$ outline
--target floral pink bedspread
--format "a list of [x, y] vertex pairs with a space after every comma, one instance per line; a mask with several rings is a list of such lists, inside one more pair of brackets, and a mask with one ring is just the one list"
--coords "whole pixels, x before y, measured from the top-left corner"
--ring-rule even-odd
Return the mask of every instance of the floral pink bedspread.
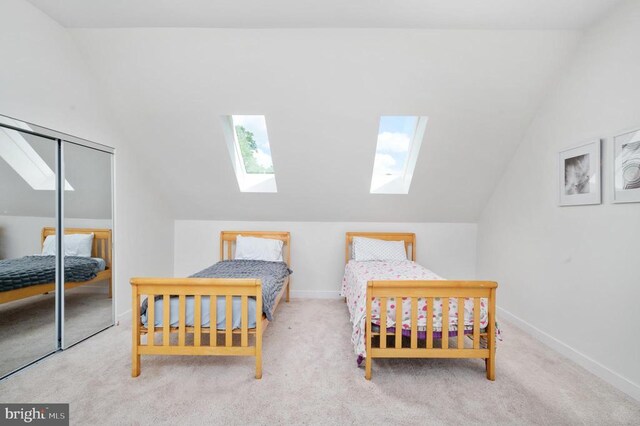
[[[359, 262], [352, 260], [346, 265], [342, 286], [341, 296], [346, 297], [352, 325], [352, 341], [357, 356], [364, 358], [366, 354], [365, 336], [366, 308], [366, 292], [368, 280], [440, 280], [444, 279], [433, 272], [412, 261], [375, 261]], [[434, 299], [433, 318], [434, 331], [438, 332], [442, 331], [442, 301], [439, 297]], [[474, 304], [472, 299], [466, 299], [464, 309], [464, 330], [473, 330], [473, 308]], [[457, 321], [458, 306], [456, 298], [449, 298], [449, 328], [452, 332], [457, 330]], [[422, 331], [426, 330], [426, 322], [427, 314], [426, 299], [418, 299], [418, 329]], [[396, 303], [395, 298], [388, 298], [387, 303], [387, 328], [395, 327]], [[403, 314], [402, 328], [409, 329], [411, 322], [411, 300], [403, 298], [402, 304]], [[374, 299], [372, 303], [372, 322], [380, 326], [380, 300]], [[480, 327], [485, 328], [488, 322], [487, 305], [487, 299], [481, 299]]]

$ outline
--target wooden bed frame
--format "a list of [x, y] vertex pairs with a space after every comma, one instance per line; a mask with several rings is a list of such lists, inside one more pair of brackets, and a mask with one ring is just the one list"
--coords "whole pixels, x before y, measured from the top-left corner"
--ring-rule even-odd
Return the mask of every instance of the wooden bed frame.
[[[365, 379], [371, 380], [372, 358], [480, 358], [485, 360], [486, 375], [489, 380], [495, 380], [496, 318], [496, 295], [497, 283], [488, 281], [415, 280], [395, 281], [375, 281], [368, 281], [366, 300], [366, 344]], [[443, 303], [443, 313], [441, 347], [435, 347], [433, 340], [433, 322], [432, 315], [427, 315], [426, 340], [423, 348], [418, 346], [417, 308], [419, 299], [427, 299], [427, 312], [432, 312], [434, 298], [458, 298], [458, 306], [463, 306], [464, 299], [472, 298], [474, 302], [474, 324], [472, 334], [467, 335], [473, 342], [472, 347], [465, 348], [465, 332], [449, 338], [449, 310], [448, 303]], [[411, 311], [410, 338], [402, 337], [402, 328], [396, 327], [397, 333], [389, 332], [385, 326], [380, 326], [378, 332], [372, 331], [372, 298], [380, 299], [380, 324], [386, 324], [387, 307], [387, 298], [411, 298]], [[363, 237], [394, 241], [404, 241], [408, 257], [415, 261], [416, 244], [414, 233], [391, 233], [347, 232], [346, 237], [346, 263], [350, 258], [350, 248], [353, 237]], [[480, 328], [480, 298], [488, 298], [488, 324], [484, 333]], [[396, 324], [402, 323], [402, 309], [396, 309]], [[464, 323], [464, 309], [458, 309], [458, 323]], [[456, 342], [455, 348], [450, 347], [451, 340]], [[481, 339], [487, 345], [481, 345]], [[389, 345], [388, 338], [393, 338]]]
[[[110, 299], [112, 296], [112, 231], [108, 229], [74, 228], [65, 228], [64, 234], [94, 234], [91, 257], [101, 258], [105, 260], [105, 270], [98, 272], [97, 276], [91, 280], [78, 282], [69, 282], [65, 283], [65, 290], [85, 285], [103, 281], [108, 281], [108, 294]], [[0, 304], [22, 299], [36, 295], [48, 293], [55, 290], [55, 282], [51, 282], [0, 292]], [[42, 229], [41, 238], [41, 247], [48, 235], [56, 235], [56, 228], [50, 227], [46, 227]]]
[[[248, 328], [248, 298], [253, 297], [256, 301], [256, 312], [262, 312], [262, 284], [260, 279], [194, 278], [131, 278], [132, 292], [132, 378], [140, 375], [140, 355], [212, 355], [235, 356], [255, 356], [256, 379], [262, 378], [262, 335], [269, 323], [263, 313], [262, 320], [257, 320], [255, 328]], [[209, 327], [202, 327], [200, 321], [194, 321], [194, 326], [186, 326], [186, 296], [194, 296], [194, 317], [200, 318], [202, 310], [202, 296], [209, 296], [211, 318], [217, 318], [216, 309], [217, 296], [226, 296], [226, 323], [225, 330], [213, 330]], [[233, 259], [233, 246], [238, 235], [283, 240], [283, 259], [290, 267], [290, 232], [234, 231], [222, 231], [220, 237], [220, 260]], [[147, 304], [148, 327], [143, 326], [140, 319], [141, 299], [143, 295], [153, 301], [157, 294], [163, 297], [163, 327], [155, 327], [154, 303]], [[241, 325], [239, 329], [232, 329], [232, 299], [235, 295], [241, 297]], [[179, 327], [170, 327], [170, 296], [179, 296]], [[274, 311], [283, 295], [289, 303], [290, 277], [287, 277], [283, 286], [276, 299]], [[193, 344], [186, 344], [186, 334], [193, 334]], [[209, 345], [204, 345], [202, 341], [202, 334], [209, 335]], [[218, 345], [218, 335], [224, 336], [224, 345]], [[177, 333], [177, 342], [171, 342], [171, 333]], [[159, 343], [155, 338], [157, 333], [163, 337]], [[241, 335], [239, 341], [234, 342], [233, 336]], [[147, 338], [143, 345], [141, 337], [146, 334]], [[253, 346], [249, 342], [249, 336], [253, 336]]]

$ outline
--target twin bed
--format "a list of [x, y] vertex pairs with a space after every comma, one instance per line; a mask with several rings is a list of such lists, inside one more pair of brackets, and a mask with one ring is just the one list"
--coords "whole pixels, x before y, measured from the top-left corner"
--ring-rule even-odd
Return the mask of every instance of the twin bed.
[[[245, 232], [223, 231], [220, 237], [220, 262], [188, 278], [131, 278], [133, 311], [132, 346], [132, 377], [140, 375], [140, 355], [194, 355], [255, 356], [255, 378], [262, 378], [262, 335], [268, 325], [279, 302], [284, 295], [289, 302], [290, 272], [290, 234], [286, 232]], [[281, 241], [281, 261], [270, 261], [245, 259], [237, 260], [237, 241], [239, 236]], [[146, 300], [141, 305], [141, 299], [146, 296]]]
[[[364, 359], [366, 379], [371, 379], [372, 358], [479, 358], [485, 361], [486, 375], [489, 380], [495, 380], [495, 349], [496, 343], [495, 300], [497, 283], [487, 281], [455, 281], [445, 280], [415, 262], [416, 250], [415, 233], [357, 233], [346, 233], [345, 266], [342, 293], [348, 306], [353, 329], [352, 340], [359, 363]], [[290, 236], [288, 232], [222, 232], [220, 240], [220, 262], [188, 278], [132, 278], [133, 312], [132, 377], [140, 375], [140, 355], [223, 355], [254, 356], [256, 360], [256, 379], [262, 376], [262, 335], [284, 293], [289, 302], [290, 277]], [[233, 246], [240, 235], [282, 241], [283, 262], [267, 262], [263, 265], [235, 259]], [[404, 255], [386, 259], [384, 255], [386, 248], [382, 245], [382, 255], [361, 262], [353, 253], [353, 242], [359, 239], [382, 242], [402, 242]]]
[[[55, 256], [34, 255], [15, 259], [0, 260], [0, 304], [11, 302], [54, 291], [56, 266]], [[107, 282], [109, 297], [112, 297], [112, 231], [108, 229], [74, 228], [65, 228], [64, 235], [93, 234], [90, 257], [70, 256], [65, 256], [65, 290], [98, 282]], [[56, 229], [52, 227], [44, 227], [41, 234], [41, 246], [45, 243], [47, 237], [56, 235]]]
[[[351, 232], [346, 234], [345, 271], [341, 293], [346, 299], [353, 327], [352, 338], [358, 360], [365, 359], [365, 378], [371, 380], [372, 358], [479, 358], [485, 360], [486, 375], [489, 380], [495, 380], [495, 351], [496, 341], [495, 302], [497, 283], [487, 281], [457, 281], [445, 280], [415, 262], [416, 254], [415, 233], [361, 233]], [[354, 238], [403, 242], [406, 258], [385, 259], [383, 255], [372, 261], [359, 261], [351, 259]], [[470, 345], [465, 345], [465, 335], [471, 339]], [[460, 333], [458, 324], [464, 324]], [[444, 298], [448, 298], [448, 303], [443, 303]]]

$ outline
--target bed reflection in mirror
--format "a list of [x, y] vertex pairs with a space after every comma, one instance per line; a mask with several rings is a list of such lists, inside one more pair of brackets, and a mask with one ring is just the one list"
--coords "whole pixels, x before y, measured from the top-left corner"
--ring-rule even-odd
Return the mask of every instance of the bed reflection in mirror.
[[64, 206], [65, 257], [64, 328], [63, 346], [67, 347], [113, 324], [112, 299], [112, 195], [112, 154], [64, 141], [63, 151], [64, 155], [65, 178], [73, 187], [73, 191], [65, 191]]
[[0, 377], [5, 375], [56, 350], [58, 345], [57, 340], [55, 316], [55, 275], [56, 267], [55, 252], [43, 253], [42, 228], [50, 227], [55, 234], [56, 214], [56, 157], [57, 145], [55, 141], [10, 128], [0, 127]]

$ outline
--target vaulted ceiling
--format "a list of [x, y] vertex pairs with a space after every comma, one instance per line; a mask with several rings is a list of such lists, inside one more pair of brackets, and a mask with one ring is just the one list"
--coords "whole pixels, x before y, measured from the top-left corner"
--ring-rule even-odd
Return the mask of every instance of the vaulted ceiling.
[[205, 27], [228, 28], [408, 28], [451, 29], [582, 29], [591, 24], [619, 0], [457, 0], [453, 1], [433, 0], [322, 0], [178, 0], [29, 0], [65, 27], [87, 28], [92, 27], [106, 28], [121, 27]]
[[[580, 36], [580, 31], [615, 2], [611, 1], [522, 1], [517, 9], [509, 1], [467, 2], [468, 10], [442, 6], [437, 2], [379, 2], [367, 9], [362, 1], [332, 9], [305, 2], [310, 9], [290, 6], [300, 2], [277, 1], [284, 9], [265, 10], [258, 1], [242, 12], [248, 1], [232, 2], [180, 2], [181, 9], [167, 12], [175, 2], [155, 1], [152, 9], [147, 1], [123, 2], [97, 2], [30, 0], [64, 25], [71, 27], [182, 26], [295, 27], [316, 26], [405, 27], [381, 29], [352, 29], [88, 28], [70, 30], [97, 79], [122, 134], [140, 154], [140, 166], [160, 188], [176, 218], [248, 220], [367, 221], [475, 221], [516, 148], [542, 96], [549, 90]], [[376, 195], [369, 192], [380, 115], [428, 115], [429, 121], [409, 195]], [[218, 117], [230, 114], [262, 114], [266, 116], [278, 189], [276, 195], [239, 192]], [[412, 3], [413, 14], [402, 7], [385, 17], [389, 3]], [[482, 31], [421, 29], [425, 27], [486, 28]]]

